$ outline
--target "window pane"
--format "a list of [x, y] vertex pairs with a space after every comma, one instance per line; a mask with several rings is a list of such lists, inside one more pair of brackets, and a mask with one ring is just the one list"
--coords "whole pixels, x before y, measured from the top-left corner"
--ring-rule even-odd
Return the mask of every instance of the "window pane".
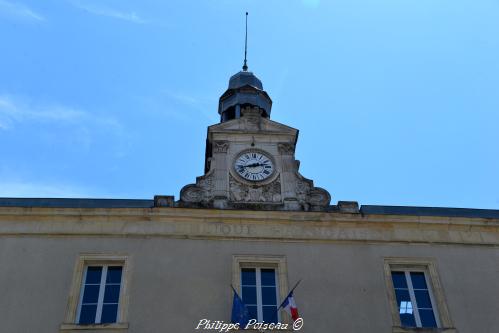
[[402, 314], [413, 314], [414, 312], [413, 306], [411, 302], [406, 301], [402, 301], [399, 306], [399, 313]]
[[427, 289], [427, 287], [424, 274], [423, 272], [411, 272], [410, 274], [412, 283], [414, 289]]
[[80, 313], [79, 324], [91, 324], [95, 323], [95, 320], [97, 305], [82, 305]]
[[261, 269], [261, 282], [262, 286], [274, 286], [276, 285], [275, 280], [275, 270], [273, 269]]
[[104, 304], [103, 306], [101, 319], [101, 323], [115, 323], [117, 318], [117, 313], [118, 305], [116, 304]]
[[277, 307], [275, 306], [263, 306], [263, 321], [267, 323], [275, 323], [278, 321], [277, 314]]
[[104, 303], [118, 303], [120, 290], [120, 285], [107, 285], [105, 288], [104, 299]]
[[413, 314], [400, 314], [401, 325], [404, 327], [416, 327], [416, 324], [415, 319]]
[[394, 287], [395, 288], [402, 288], [407, 289], [407, 284], [404, 272], [392, 272], [392, 279]]
[[411, 301], [408, 290], [403, 290], [397, 289], [399, 290], [395, 290], [396, 297], [399, 308], [401, 307], [401, 303], [404, 302], [411, 302]]
[[249, 304], [257, 304], [256, 287], [242, 287], [242, 298], [244, 303], [248, 305]]
[[106, 280], [106, 283], [117, 283], [119, 284], [121, 282], [122, 268], [121, 266], [112, 266], [108, 267], [108, 268]]
[[407, 327], [414, 327], [416, 326], [414, 314], [414, 310], [412, 302], [411, 302], [408, 290], [401, 290], [399, 289], [395, 291], [396, 293], [397, 302], [399, 310], [400, 318], [402, 326]]
[[265, 305], [275, 305], [277, 304], [276, 297], [276, 288], [274, 287], [262, 287], [262, 304]]
[[434, 315], [433, 310], [419, 310], [419, 314], [421, 319], [422, 327], [437, 327], [436, 322]]
[[416, 290], [414, 291], [418, 308], [427, 308], [431, 309], [433, 307], [432, 306], [428, 291], [426, 290]]
[[242, 285], [256, 285], [256, 276], [255, 269], [253, 268], [243, 268], [242, 270], [241, 268]]
[[88, 284], [99, 284], [101, 279], [102, 266], [89, 266], [87, 269], [86, 279], [85, 283]]
[[247, 306], [247, 307], [249, 314], [249, 319], [258, 319], [257, 316], [257, 307], [255, 306]]
[[89, 303], [97, 303], [98, 299], [99, 292], [100, 286], [98, 285], [85, 285], [85, 286], [82, 303], [84, 304]]

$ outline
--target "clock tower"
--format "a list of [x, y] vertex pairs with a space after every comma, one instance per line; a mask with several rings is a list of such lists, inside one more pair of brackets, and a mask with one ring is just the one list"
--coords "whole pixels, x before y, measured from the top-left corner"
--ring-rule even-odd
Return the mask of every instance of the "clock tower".
[[196, 183], [185, 186], [181, 189], [179, 207], [209, 207], [223, 209], [290, 210], [321, 211], [328, 209], [331, 197], [326, 190], [314, 186], [313, 181], [302, 176], [299, 172], [299, 162], [295, 158], [295, 149], [298, 137], [298, 130], [274, 121], [270, 120], [272, 100], [263, 88], [262, 82], [245, 67], [230, 78], [228, 89], [220, 96], [219, 105], [220, 123], [208, 127], [205, 160], [205, 175], [196, 178]]

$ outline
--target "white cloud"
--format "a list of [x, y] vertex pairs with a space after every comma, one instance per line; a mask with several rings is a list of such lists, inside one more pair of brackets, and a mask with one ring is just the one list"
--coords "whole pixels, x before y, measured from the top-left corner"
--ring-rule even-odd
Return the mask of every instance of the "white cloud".
[[45, 21], [45, 18], [40, 14], [31, 9], [25, 5], [21, 3], [10, 2], [5, 0], [0, 0], [0, 15], [11, 18], [16, 19], [20, 19], [34, 21]]
[[51, 122], [82, 125], [92, 123], [105, 126], [114, 130], [122, 130], [122, 125], [118, 120], [112, 117], [108, 116], [97, 115], [68, 106], [57, 104], [35, 104], [28, 99], [7, 94], [0, 94], [0, 129], [8, 129], [14, 126], [14, 124], [28, 121]]
[[36, 106], [25, 99], [5, 94], [0, 94], [0, 129], [9, 129], [13, 127], [15, 123], [27, 121], [69, 122], [76, 122], [89, 117], [89, 115], [85, 112], [68, 107], [59, 105], [54, 105]]
[[[0, 93], [0, 133], [13, 130], [18, 126], [25, 124], [29, 126], [34, 125], [44, 133], [45, 137], [51, 137], [55, 139], [59, 139], [64, 135], [67, 143], [72, 143], [82, 148], [89, 149], [94, 142], [95, 137], [100, 138], [104, 135], [108, 138], [107, 142], [113, 142], [118, 144], [117, 149], [123, 150], [122, 146], [127, 142], [127, 133], [121, 122], [117, 119], [111, 116], [102, 114], [86, 112], [72, 107], [58, 104], [34, 103], [27, 98]], [[112, 141], [110, 136], [119, 139]]]
[[71, 1], [71, 4], [76, 7], [89, 13], [100, 16], [104, 16], [122, 20], [128, 21], [133, 23], [142, 24], [148, 23], [149, 22], [142, 18], [133, 11], [125, 12], [101, 5], [92, 4], [88, 3], [84, 3], [80, 1]]

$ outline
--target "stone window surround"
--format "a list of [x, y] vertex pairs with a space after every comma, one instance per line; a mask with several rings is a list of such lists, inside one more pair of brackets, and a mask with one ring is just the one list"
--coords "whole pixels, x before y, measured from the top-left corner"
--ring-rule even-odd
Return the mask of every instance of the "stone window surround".
[[[233, 255], [232, 266], [232, 285], [241, 297], [241, 268], [252, 268], [256, 267], [261, 268], [272, 268], [276, 269], [276, 273], [278, 280], [277, 282], [278, 286], [278, 294], [280, 298], [277, 302], [279, 306], [289, 292], [288, 287], [288, 275], [286, 259], [285, 255]], [[279, 314], [281, 323], [292, 324], [292, 321], [288, 314], [282, 309], [280, 309]], [[230, 303], [231, 305], [233, 296], [231, 292], [231, 298]]]
[[[117, 332], [127, 332], [129, 326], [127, 321], [128, 309], [128, 290], [130, 265], [128, 256], [123, 254], [89, 253], [79, 254], [76, 262], [70, 291], [65, 319], [64, 323], [60, 325], [60, 333], [79, 332], [83, 330], [93, 330]], [[117, 323], [87, 325], [80, 325], [76, 323], [77, 313], [85, 267], [90, 265], [120, 265], [123, 267], [122, 274], [122, 284], [120, 292], [120, 296], [117, 319]]]
[[[441, 284], [436, 266], [435, 259], [431, 258], [405, 257], [384, 257], [384, 266], [386, 289], [390, 306], [392, 318], [392, 333], [410, 333], [414, 332], [423, 333], [455, 333], [457, 332], [452, 323], [446, 303], [443, 289]], [[416, 328], [402, 327], [401, 325], [398, 307], [396, 299], [395, 292], [391, 276], [392, 270], [415, 271], [424, 271], [426, 276], [430, 284], [428, 287], [435, 301], [434, 310], [436, 317], [438, 317], [439, 324], [439, 328]]]

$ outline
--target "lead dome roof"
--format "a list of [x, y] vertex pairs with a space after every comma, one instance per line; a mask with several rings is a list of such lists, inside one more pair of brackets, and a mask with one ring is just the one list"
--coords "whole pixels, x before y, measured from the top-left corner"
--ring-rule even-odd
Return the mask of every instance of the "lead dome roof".
[[229, 85], [228, 89], [236, 89], [247, 85], [251, 86], [260, 90], [263, 90], [263, 86], [261, 81], [253, 74], [253, 72], [244, 71], [240, 71], [232, 76], [231, 77], [229, 81]]

